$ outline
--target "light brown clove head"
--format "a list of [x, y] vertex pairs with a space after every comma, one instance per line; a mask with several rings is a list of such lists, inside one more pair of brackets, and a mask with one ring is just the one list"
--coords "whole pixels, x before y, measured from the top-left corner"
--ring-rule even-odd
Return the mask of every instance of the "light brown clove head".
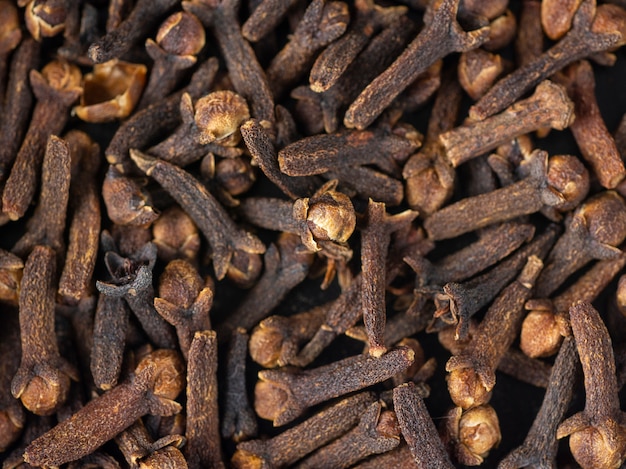
[[234, 158], [225, 158], [220, 160], [215, 167], [215, 178], [218, 183], [223, 188], [232, 196], [240, 195], [248, 191], [256, 181], [256, 177], [252, 167], [248, 159], [238, 157]]
[[[67, 15], [66, 0], [31, 0], [26, 6], [24, 15], [26, 26], [34, 39], [38, 41], [45, 37], [51, 37], [55, 36], [64, 30]], [[20, 2], [23, 7], [25, 2]]]
[[103, 181], [102, 190], [103, 197], [109, 218], [115, 223], [123, 226], [128, 225], [142, 227], [147, 227], [158, 218], [159, 213], [153, 208], [147, 192], [143, 191], [139, 184], [134, 180], [121, 173], [115, 166], [110, 166]]
[[245, 99], [235, 92], [226, 90], [211, 93], [201, 98], [196, 102], [194, 118], [199, 131], [198, 141], [202, 144], [206, 144], [216, 142], [226, 146], [235, 146], [240, 140], [239, 127], [243, 122], [250, 118], [249, 108]]
[[564, 337], [564, 326], [558, 316], [549, 310], [541, 310], [537, 309], [528, 313], [522, 324], [520, 339], [520, 349], [528, 356], [532, 358], [546, 357], [554, 355], [559, 349]]
[[255, 400], [254, 407], [258, 416], [263, 419], [274, 421], [286, 410], [286, 406], [290, 403], [290, 397], [287, 390], [282, 388], [281, 386], [277, 386], [274, 382], [259, 380], [255, 387]]
[[541, 24], [546, 35], [552, 40], [557, 40], [564, 36], [570, 29], [572, 25], [573, 18], [583, 0], [543, 0], [541, 3]]
[[163, 22], [156, 35], [156, 43], [164, 50], [170, 54], [174, 55], [183, 56], [189, 55], [194, 56], [200, 52], [205, 44], [205, 32], [203, 26], [194, 14], [184, 12], [177, 12], [170, 16]]
[[478, 374], [471, 368], [459, 368], [450, 372], [446, 378], [449, 392], [452, 400], [456, 405], [464, 409], [468, 409], [474, 407], [487, 403], [491, 397], [491, 391], [486, 388]]
[[21, 40], [22, 36], [17, 8], [9, 0], [2, 0], [0, 3], [0, 56], [5, 55], [17, 47]]
[[[616, 468], [620, 467], [626, 456], [626, 427], [611, 419], [608, 419], [601, 425], [585, 427], [571, 434], [569, 443], [571, 452], [575, 459], [583, 469], [603, 469]], [[557, 430], [557, 438], [560, 436]]]
[[161, 448], [143, 460], [139, 461], [138, 469], [187, 469], [188, 465], [185, 458], [180, 450], [174, 446], [166, 446], [165, 448]]
[[563, 212], [571, 210], [578, 206], [585, 198], [589, 191], [589, 173], [581, 161], [577, 157], [569, 155], [554, 155], [548, 159], [547, 180], [549, 186], [558, 192], [563, 197], [563, 202], [553, 206], [558, 210]]
[[18, 396], [25, 408], [37, 415], [51, 415], [55, 413], [61, 404], [67, 400], [70, 388], [70, 377], [60, 370], [50, 368], [45, 376], [35, 375], [32, 378]]
[[616, 246], [620, 245], [626, 237], [626, 204], [623, 198], [614, 191], [607, 191], [591, 198], [576, 211], [575, 216], [584, 221], [591, 239], [605, 245]]
[[158, 219], [153, 223], [152, 228], [153, 242], [157, 245], [159, 258], [163, 259], [166, 262], [179, 258], [190, 261], [196, 258], [200, 248], [200, 238], [198, 230], [192, 219], [178, 206], [174, 206], [164, 211]]
[[195, 268], [187, 261], [178, 259], [168, 263], [163, 272], [159, 278], [159, 297], [168, 302], [181, 308], [186, 309], [190, 308], [198, 296], [201, 290], [205, 287], [205, 283]]
[[64, 60], [60, 59], [51, 61], [41, 70], [41, 74], [49, 87], [55, 90], [63, 92], [70, 92], [76, 95], [76, 99], [82, 92], [82, 75], [80, 69], [76, 66]]
[[330, 241], [340, 243], [345, 243], [353, 233], [356, 226], [356, 215], [350, 197], [336, 190], [337, 180], [332, 180], [325, 184], [309, 199], [299, 199], [294, 203], [293, 212], [294, 218], [302, 224], [301, 235], [303, 244], [308, 248], [314, 251], [320, 250], [317, 241]]
[[182, 391], [185, 387], [186, 383], [185, 365], [182, 358], [179, 353], [173, 350], [165, 349], [159, 349], [152, 352], [140, 361], [135, 370], [135, 375], [141, 375], [146, 369], [153, 368], [156, 372], [153, 378], [151, 389], [151, 393], [159, 397], [172, 400], [176, 398]]
[[498, 418], [494, 409], [488, 405], [482, 405], [463, 412], [459, 422], [459, 442], [473, 455], [482, 463], [484, 457], [488, 455], [490, 450], [499, 444], [501, 440], [501, 435]]
[[226, 274], [228, 279], [240, 288], [245, 289], [251, 288], [257, 281], [263, 269], [263, 262], [262, 258], [259, 254], [246, 252], [241, 250], [235, 250], [230, 260]]
[[613, 48], [613, 51], [626, 43], [626, 10], [614, 4], [602, 4], [597, 7], [595, 16], [591, 27], [591, 31], [598, 34], [607, 33], [616, 33], [620, 34], [621, 38]]

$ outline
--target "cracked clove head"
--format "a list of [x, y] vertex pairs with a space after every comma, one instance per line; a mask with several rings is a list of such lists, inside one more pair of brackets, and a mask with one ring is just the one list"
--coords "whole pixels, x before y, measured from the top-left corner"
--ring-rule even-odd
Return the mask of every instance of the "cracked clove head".
[[482, 463], [482, 460], [488, 455], [490, 450], [499, 444], [501, 440], [501, 435], [498, 418], [494, 409], [488, 405], [482, 405], [463, 412], [459, 422], [459, 442]]
[[199, 99], [195, 105], [195, 114], [194, 118], [200, 133], [198, 137], [199, 143], [204, 144], [215, 142], [227, 146], [235, 146], [240, 140], [239, 127], [243, 122], [250, 118], [250, 113], [246, 100], [238, 94], [231, 91], [225, 90], [211, 93]]
[[151, 201], [147, 193], [143, 191], [139, 184], [134, 180], [121, 173], [115, 166], [110, 166], [104, 179], [102, 187], [102, 194], [109, 218], [115, 223], [123, 226], [127, 225], [143, 227], [148, 226], [158, 218], [159, 214], [152, 206]]
[[24, 16], [26, 26], [33, 38], [40, 42], [43, 37], [51, 37], [55, 36], [64, 30], [67, 14], [67, 6], [65, 0], [32, 0], [26, 6]]
[[303, 243], [306, 247], [314, 251], [319, 251], [318, 241], [329, 241], [341, 243], [345, 243], [353, 233], [356, 226], [356, 215], [350, 197], [336, 190], [337, 181], [333, 180], [325, 184], [309, 199], [298, 199], [294, 204], [293, 210], [294, 218], [302, 224], [302, 231], [301, 235]]
[[548, 158], [547, 181], [549, 186], [557, 191], [562, 197], [564, 201], [553, 207], [562, 212], [571, 210], [578, 206], [585, 198], [589, 191], [589, 173], [581, 161], [577, 157], [569, 155], [555, 155]]
[[171, 54], [179, 56], [194, 56], [200, 52], [205, 44], [205, 33], [204, 28], [195, 15], [185, 12], [178, 12], [168, 17], [163, 23], [156, 34], [156, 42], [162, 49]]
[[168, 302], [184, 309], [189, 309], [198, 296], [201, 290], [205, 287], [205, 283], [195, 268], [188, 262], [184, 260], [177, 259], [168, 263], [163, 272], [159, 278], [159, 297]]
[[147, 69], [146, 65], [125, 62], [115, 59], [104, 63], [94, 65], [92, 73], [85, 75], [84, 92], [82, 96], [80, 105], [75, 107], [74, 111], [79, 118], [87, 122], [96, 123], [101, 123], [128, 117], [139, 100], [145, 84]]
[[477, 372], [472, 368], [459, 368], [450, 372], [446, 378], [449, 392], [453, 402], [458, 406], [467, 409], [487, 403], [491, 397], [491, 391], [487, 389]]

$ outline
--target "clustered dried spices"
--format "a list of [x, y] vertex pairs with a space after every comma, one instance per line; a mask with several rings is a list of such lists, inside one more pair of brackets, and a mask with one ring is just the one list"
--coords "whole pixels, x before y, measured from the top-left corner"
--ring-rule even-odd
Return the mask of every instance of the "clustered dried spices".
[[184, 468], [449, 468], [458, 466], [619, 468], [626, 460], [626, 415], [621, 411], [620, 390], [626, 382], [626, 200], [626, 113], [619, 125], [606, 115], [625, 112], [621, 89], [602, 88], [623, 81], [622, 45], [626, 44], [626, 4], [622, 1], [564, 0], [308, 0], [137, 0], [0, 0], [0, 337], [0, 457], [4, 469], [21, 467]]

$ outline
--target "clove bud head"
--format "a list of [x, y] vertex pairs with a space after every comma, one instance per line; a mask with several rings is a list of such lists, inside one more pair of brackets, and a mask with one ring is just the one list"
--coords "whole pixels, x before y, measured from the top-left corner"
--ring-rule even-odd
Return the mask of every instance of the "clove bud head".
[[459, 422], [459, 441], [467, 450], [481, 460], [488, 455], [489, 451], [500, 443], [501, 439], [501, 435], [498, 418], [494, 409], [488, 405], [482, 405], [463, 412]]
[[293, 210], [294, 217], [298, 222], [303, 222], [301, 236], [303, 244], [308, 248], [315, 251], [321, 250], [316, 241], [330, 241], [340, 243], [345, 243], [353, 233], [356, 226], [356, 215], [350, 198], [346, 195], [335, 190], [337, 183], [335, 179], [325, 184], [309, 199], [299, 199], [294, 203]]
[[188, 262], [184, 260], [177, 259], [168, 263], [159, 279], [159, 297], [174, 305], [186, 309], [190, 308], [198, 296], [201, 290], [205, 287], [205, 283], [195, 268]]
[[584, 469], [589, 468], [600, 469], [607, 468], [616, 468], [620, 467], [626, 456], [626, 428], [621, 425], [613, 419], [608, 419], [601, 425], [585, 427], [571, 434], [569, 443], [571, 452], [575, 459]]
[[194, 118], [200, 133], [198, 137], [199, 143], [203, 145], [214, 142], [218, 142], [222, 145], [229, 146], [235, 146], [239, 141], [240, 136], [239, 131], [239, 126], [246, 120], [250, 118], [249, 108], [245, 99], [236, 93], [231, 91], [226, 90], [211, 93], [199, 99], [195, 106], [195, 114]]
[[181, 56], [189, 55], [193, 56], [199, 53], [205, 44], [205, 32], [203, 26], [194, 14], [183, 12], [178, 12], [168, 17], [163, 23], [156, 34], [156, 43], [164, 50], [170, 54]]
[[547, 357], [554, 354], [558, 351], [563, 340], [563, 326], [558, 317], [552, 311], [534, 310], [527, 315], [522, 324], [520, 339], [520, 349], [528, 356], [532, 358]]
[[458, 406], [464, 409], [468, 409], [474, 407], [487, 403], [491, 397], [491, 391], [487, 390], [478, 374], [471, 368], [459, 368], [451, 371], [447, 377], [448, 388], [452, 401]]
[[66, 4], [66, 0], [32, 0], [26, 6], [24, 16], [26, 26], [34, 39], [39, 41], [44, 37], [51, 37], [55, 36], [64, 30], [67, 15]]
[[286, 410], [286, 406], [291, 402], [288, 392], [286, 390], [272, 382], [259, 380], [254, 389], [255, 396], [255, 400], [254, 404], [255, 410], [258, 416], [263, 419], [274, 421]]
[[159, 257], [167, 262], [179, 258], [190, 260], [196, 258], [200, 248], [200, 237], [196, 226], [191, 218], [179, 206], [175, 206], [164, 211], [158, 219], [153, 223], [152, 228], [153, 242], [157, 246]]
[[151, 389], [152, 394], [167, 399], [173, 400], [180, 394], [185, 387], [186, 383], [185, 366], [180, 354], [173, 350], [165, 349], [159, 349], [147, 355], [147, 356], [140, 361], [135, 370], [135, 374], [140, 375], [146, 369], [152, 367], [156, 370], [156, 374], [153, 379], [154, 384]]
[[27, 409], [37, 415], [50, 415], [55, 413], [58, 409], [60, 404], [66, 401], [70, 387], [70, 377], [59, 370], [49, 369], [45, 376], [35, 375], [28, 383], [19, 396], [22, 403]]
[[563, 201], [554, 207], [563, 212], [571, 210], [578, 206], [585, 198], [589, 191], [589, 173], [583, 164], [577, 157], [569, 155], [554, 155], [548, 159], [547, 180], [549, 186], [557, 191], [563, 197]]
[[82, 91], [82, 75], [80, 69], [76, 66], [64, 60], [59, 59], [50, 62], [41, 70], [41, 74], [49, 86], [53, 89], [59, 91], [75, 91], [80, 94]]

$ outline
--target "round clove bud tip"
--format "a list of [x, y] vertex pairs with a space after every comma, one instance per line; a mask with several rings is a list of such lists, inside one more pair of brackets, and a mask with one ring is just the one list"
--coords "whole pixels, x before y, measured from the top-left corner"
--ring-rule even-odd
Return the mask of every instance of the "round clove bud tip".
[[242, 158], [226, 158], [219, 161], [215, 168], [215, 178], [221, 187], [225, 189], [230, 195], [235, 196], [240, 195], [248, 191], [252, 186], [256, 180], [255, 174], [249, 160]]
[[563, 340], [562, 328], [555, 314], [550, 311], [535, 310], [530, 312], [526, 317], [522, 325], [520, 340], [520, 348], [526, 355], [532, 358], [547, 357], [553, 355], [558, 351]]
[[583, 164], [577, 157], [569, 155], [553, 155], [548, 161], [547, 179], [549, 186], [559, 192], [563, 197], [563, 201], [554, 207], [561, 211], [568, 211], [573, 209], [579, 205], [585, 198], [589, 191], [589, 173]]
[[153, 242], [157, 245], [159, 258], [167, 262], [180, 258], [190, 261], [196, 258], [200, 248], [201, 244], [199, 233], [197, 228], [192, 219], [179, 206], [174, 206], [164, 211], [158, 219], [153, 223], [152, 228]]
[[473, 455], [481, 460], [488, 455], [489, 451], [494, 447], [498, 445], [501, 440], [501, 435], [498, 418], [494, 409], [488, 405], [482, 405], [463, 412], [459, 422], [459, 442]]
[[181, 56], [198, 54], [205, 45], [205, 32], [203, 26], [194, 14], [183, 12], [178, 12], [168, 17], [163, 23], [156, 34], [156, 42], [162, 49], [171, 54]]
[[626, 456], [626, 429], [613, 420], [608, 420], [604, 425], [590, 426], [584, 428], [571, 434], [569, 442], [570, 449], [575, 459], [583, 468], [605, 469], [620, 467]]
[[257, 363], [266, 368], [272, 368], [278, 366], [278, 360], [279, 360], [284, 339], [284, 337], [281, 331], [271, 326], [266, 326], [267, 322], [263, 320], [253, 331], [250, 337], [249, 344], [249, 352], [252, 359]]
[[462, 368], [451, 371], [447, 377], [448, 390], [452, 400], [456, 405], [464, 409], [468, 409], [474, 407], [487, 403], [491, 396], [491, 392], [486, 389], [477, 373], [472, 368]]
[[5, 55], [17, 47], [21, 40], [22, 36], [18, 11], [11, 1], [5, 0], [0, 0], [0, 55]]
[[58, 409], [60, 405], [66, 401], [70, 387], [70, 379], [68, 375], [59, 371], [52, 379], [39, 376], [34, 376], [29, 382], [20, 396], [22, 403], [28, 410], [37, 415], [45, 416], [54, 414]]
[[175, 399], [186, 386], [185, 366], [180, 354], [173, 350], [165, 349], [159, 349], [149, 354], [139, 362], [135, 370], [135, 374], [139, 374], [150, 366], [155, 368], [154, 384], [151, 390], [154, 395], [168, 399]]
[[250, 253], [240, 250], [235, 250], [230, 260], [226, 274], [227, 278], [240, 288], [245, 289], [251, 288], [256, 282], [260, 275], [263, 268], [263, 262], [261, 256], [255, 253]]
[[213, 92], [199, 99], [195, 106], [195, 114], [194, 118], [199, 131], [198, 141], [202, 144], [206, 144], [214, 142], [218, 142], [223, 145], [230, 146], [236, 145], [239, 141], [239, 126], [250, 117], [248, 105], [243, 97], [231, 91], [225, 91]]
[[260, 380], [256, 383], [254, 394], [255, 392], [255, 400], [254, 405], [257, 415], [261, 418], [273, 421], [282, 413], [284, 408], [288, 401], [288, 393], [283, 389], [270, 382]]
[[205, 287], [205, 283], [195, 268], [188, 262], [184, 260], [172, 260], [165, 268], [159, 279], [159, 297], [181, 308], [187, 309], [193, 304], [201, 290]]

